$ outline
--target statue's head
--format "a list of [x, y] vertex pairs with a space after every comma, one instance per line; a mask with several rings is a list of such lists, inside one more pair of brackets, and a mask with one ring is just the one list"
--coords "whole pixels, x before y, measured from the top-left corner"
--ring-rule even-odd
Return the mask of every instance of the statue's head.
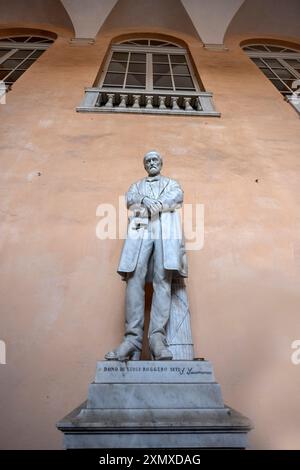
[[163, 164], [163, 161], [161, 156], [158, 152], [153, 150], [146, 153], [144, 157], [144, 167], [147, 172], [149, 176], [156, 176], [156, 175], [160, 174], [161, 169]]

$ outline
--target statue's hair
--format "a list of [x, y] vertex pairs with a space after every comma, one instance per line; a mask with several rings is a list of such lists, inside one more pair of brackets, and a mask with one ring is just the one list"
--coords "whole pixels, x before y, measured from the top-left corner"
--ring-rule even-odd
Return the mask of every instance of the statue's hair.
[[163, 159], [159, 152], [156, 151], [156, 150], [152, 150], [148, 152], [144, 155], [144, 157], [143, 161], [145, 162], [146, 157], [148, 157], [150, 155], [156, 155], [161, 161], [161, 163], [163, 163]]

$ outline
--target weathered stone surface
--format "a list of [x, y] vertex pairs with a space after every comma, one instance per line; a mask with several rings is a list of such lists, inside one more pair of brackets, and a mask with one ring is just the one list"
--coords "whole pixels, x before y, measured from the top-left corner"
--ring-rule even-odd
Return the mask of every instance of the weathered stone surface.
[[174, 383], [164, 384], [155, 383], [151, 384], [90, 384], [89, 389], [88, 408], [114, 409], [127, 408], [131, 409], [140, 408], [148, 408], [152, 409], [159, 408], [163, 408], [167, 409], [172, 408], [180, 409], [193, 408], [222, 408], [224, 405], [219, 384], [182, 384]]
[[127, 363], [101, 361], [97, 363], [95, 381], [90, 385], [88, 400], [58, 423], [58, 428], [65, 433], [65, 448], [129, 448], [133, 447], [148, 448], [183, 448], [187, 447], [202, 448], [245, 448], [247, 444], [246, 436], [251, 428], [250, 420], [223, 404], [220, 386], [215, 382], [212, 367], [209, 361], [161, 361], [156, 365], [151, 361], [131, 361]]

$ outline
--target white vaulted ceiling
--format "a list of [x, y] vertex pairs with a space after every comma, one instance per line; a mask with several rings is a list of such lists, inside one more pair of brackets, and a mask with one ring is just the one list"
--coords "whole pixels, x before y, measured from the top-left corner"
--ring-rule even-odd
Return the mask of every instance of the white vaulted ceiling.
[[244, 0], [181, 0], [195, 27], [204, 44], [209, 45], [222, 45], [227, 28], [235, 14], [244, 2]]
[[119, 0], [61, 0], [73, 23], [76, 38], [95, 38], [99, 30], [117, 2]]
[[[219, 45], [223, 43], [223, 39], [228, 26], [239, 7], [243, 4], [244, 0], [180, 0], [201, 39], [206, 44]], [[95, 38], [95, 37], [116, 4], [118, 2], [123, 8], [126, 7], [126, 0], [84, 0], [61, 0], [69, 15], [73, 23], [77, 38]], [[164, 0], [157, 2], [150, 0], [135, 0], [136, 8], [140, 9], [144, 7], [146, 15], [150, 9], [154, 10], [159, 9], [164, 7]], [[169, 10], [170, 19], [172, 17], [172, 10]], [[134, 10], [130, 13], [134, 15]], [[151, 22], [150, 15], [148, 20]], [[122, 16], [119, 21], [122, 22]], [[173, 4], [177, 1], [173, 0]]]
[[222, 46], [225, 37], [236, 34], [256, 37], [264, 35], [279, 35], [291, 38], [299, 39], [300, 33], [299, 23], [300, 13], [300, 0], [9, 0], [0, 0], [0, 26], [5, 27], [11, 25], [28, 27], [47, 25], [62, 28], [70, 32], [74, 30], [75, 39], [95, 39], [101, 28], [108, 29], [128, 29], [132, 31], [137, 27], [139, 31], [143, 28], [147, 33], [147, 30], [176, 31], [200, 37], [204, 45], [217, 46]]

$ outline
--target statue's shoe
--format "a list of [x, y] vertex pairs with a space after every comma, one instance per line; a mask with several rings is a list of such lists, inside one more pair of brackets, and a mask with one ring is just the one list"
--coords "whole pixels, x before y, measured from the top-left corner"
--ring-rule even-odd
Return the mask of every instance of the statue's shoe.
[[155, 360], [171, 360], [173, 359], [173, 355], [171, 351], [165, 347], [161, 349], [155, 351], [151, 350], [152, 358]]
[[123, 341], [116, 349], [105, 354], [105, 359], [108, 360], [124, 361], [133, 360], [140, 360], [141, 352], [138, 348], [131, 343], [127, 341]]
[[172, 352], [168, 349], [168, 345], [166, 339], [157, 334], [153, 334], [149, 339], [149, 346], [152, 359], [153, 360], [172, 360], [173, 356]]

